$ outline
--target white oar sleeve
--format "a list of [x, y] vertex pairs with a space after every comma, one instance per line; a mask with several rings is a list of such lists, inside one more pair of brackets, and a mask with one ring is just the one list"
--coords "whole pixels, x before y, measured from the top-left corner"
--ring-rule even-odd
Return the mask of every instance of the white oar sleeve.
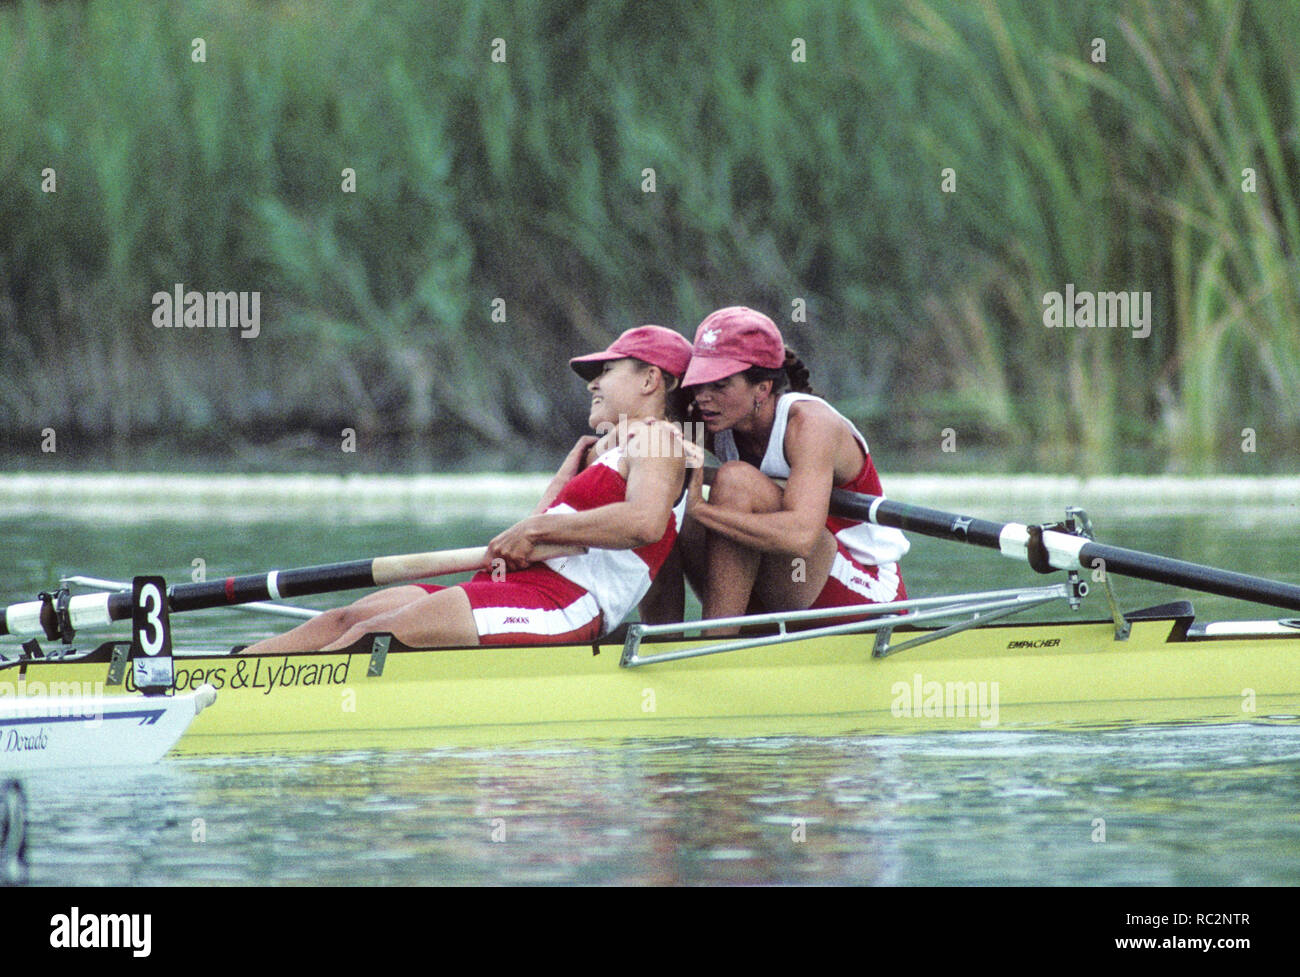
[[[1085, 538], [1048, 530], [1042, 532], [1043, 543], [1052, 567], [1064, 570], [1077, 570], [1082, 569], [1079, 559], [1079, 551], [1090, 541]], [[1022, 524], [1008, 523], [1002, 530], [999, 537], [999, 548], [1004, 556], [1028, 562], [1028, 527]]]

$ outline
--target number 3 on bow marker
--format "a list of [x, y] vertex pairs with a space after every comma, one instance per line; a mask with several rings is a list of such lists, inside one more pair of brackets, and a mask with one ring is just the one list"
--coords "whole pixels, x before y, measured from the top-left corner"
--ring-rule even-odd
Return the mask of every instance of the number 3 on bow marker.
[[158, 576], [138, 576], [133, 579], [132, 629], [131, 657], [135, 686], [142, 691], [157, 692], [171, 688], [174, 682], [170, 625], [168, 613], [165, 580]]

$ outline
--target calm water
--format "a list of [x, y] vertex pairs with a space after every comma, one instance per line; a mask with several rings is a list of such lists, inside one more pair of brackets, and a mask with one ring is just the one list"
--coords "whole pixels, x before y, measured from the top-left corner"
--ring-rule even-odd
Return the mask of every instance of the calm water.
[[[883, 884], [1290, 885], [1300, 881], [1300, 726], [1239, 726], [1053, 732], [980, 732], [910, 736], [559, 743], [473, 750], [180, 760], [129, 770], [52, 772], [28, 777], [30, 881], [41, 885], [436, 884]], [[510, 521], [499, 512], [471, 520], [423, 510], [372, 521], [311, 506], [292, 520], [211, 511], [180, 521], [79, 519], [36, 513], [0, 516], [0, 600], [27, 599], [65, 572], [120, 577], [148, 569], [185, 581], [198, 558], [212, 575], [480, 542]], [[1191, 515], [1094, 515], [1100, 537], [1110, 542], [1297, 581], [1290, 514], [1241, 508], [1217, 527]], [[1039, 582], [1036, 575], [990, 553], [916, 538], [905, 574], [914, 594]], [[232, 612], [208, 612], [175, 621], [177, 643], [234, 643], [269, 633], [276, 625]], [[1201, 617], [1270, 617], [1268, 610], [1198, 596]], [[1055, 519], [1059, 506], [1024, 513], [975, 499], [961, 509], [998, 518]], [[1125, 581], [1120, 594], [1126, 608], [1173, 598], [1168, 589]], [[1265, 531], [1280, 518], [1290, 526], [1284, 533]]]
[[405, 754], [357, 753], [319, 757], [179, 760], [125, 773], [77, 772], [29, 777], [33, 883], [62, 885], [327, 884], [981, 884], [1288, 885], [1300, 878], [1300, 729], [1238, 726], [1059, 733], [984, 733], [828, 739], [680, 740]]

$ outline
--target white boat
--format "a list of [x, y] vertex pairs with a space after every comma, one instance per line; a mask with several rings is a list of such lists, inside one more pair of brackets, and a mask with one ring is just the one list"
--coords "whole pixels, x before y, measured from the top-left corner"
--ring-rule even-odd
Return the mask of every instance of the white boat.
[[59, 689], [60, 694], [0, 696], [0, 774], [55, 768], [144, 764], [159, 761], [178, 741], [198, 714], [216, 700], [216, 689], [205, 684], [191, 693], [167, 696], [85, 694]]

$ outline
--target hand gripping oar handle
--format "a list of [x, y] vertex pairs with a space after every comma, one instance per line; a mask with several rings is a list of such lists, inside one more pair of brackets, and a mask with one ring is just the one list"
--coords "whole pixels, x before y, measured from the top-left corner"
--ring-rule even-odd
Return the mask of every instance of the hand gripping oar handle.
[[[1097, 570], [1292, 610], [1300, 610], [1300, 586], [1095, 542], [1072, 534], [1046, 529], [1040, 533], [1050, 566], [1063, 570]], [[1013, 559], [1030, 562], [1030, 526], [989, 521], [837, 489], [831, 495], [831, 512], [838, 516], [996, 550]]]
[[[463, 549], [409, 554], [232, 577], [189, 584], [178, 584], [168, 587], [168, 607], [172, 613], [401, 583], [447, 574], [490, 569], [486, 546]], [[65, 616], [73, 629], [101, 627], [132, 617], [132, 599], [129, 591], [71, 596]], [[27, 636], [49, 634], [42, 616], [46, 600], [10, 605], [0, 617], [0, 635]], [[531, 559], [535, 562], [587, 552], [583, 548], [545, 544], [535, 548]]]

